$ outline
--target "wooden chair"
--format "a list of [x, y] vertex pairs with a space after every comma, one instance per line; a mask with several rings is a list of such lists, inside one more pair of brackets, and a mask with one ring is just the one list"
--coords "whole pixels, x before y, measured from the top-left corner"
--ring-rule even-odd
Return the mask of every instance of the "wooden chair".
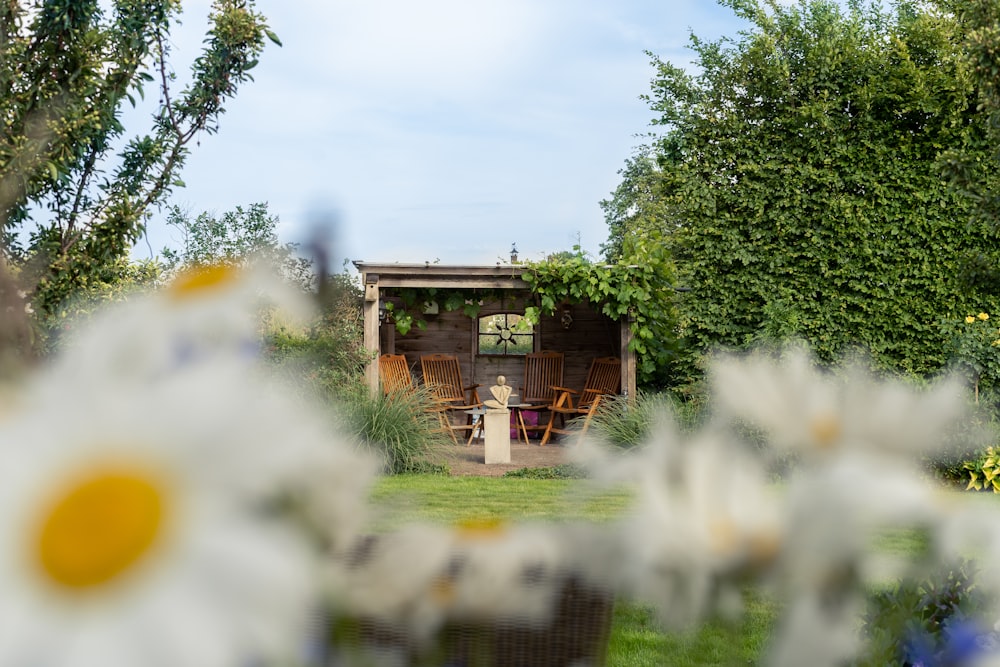
[[468, 431], [470, 435], [469, 443], [475, 426], [471, 415], [466, 415], [465, 424], [456, 424], [453, 418], [455, 412], [461, 413], [483, 407], [479, 398], [477, 389], [480, 385], [465, 386], [462, 381], [459, 361], [456, 356], [443, 354], [421, 355], [420, 360], [424, 383], [432, 392], [441, 405], [441, 413], [442, 423], [447, 426], [453, 440], [458, 443], [456, 432]]
[[405, 356], [401, 354], [383, 354], [378, 358], [380, 379], [384, 395], [400, 392], [407, 392], [414, 390], [414, 384], [408, 363]]
[[[583, 390], [579, 392], [565, 387], [554, 387], [556, 395], [549, 409], [552, 413], [540, 444], [545, 446], [553, 434], [585, 434], [603, 396], [620, 393], [621, 369], [621, 360], [617, 357], [594, 358], [589, 370]], [[584, 420], [581, 428], [568, 428], [567, 420], [581, 416]], [[579, 400], [574, 404], [574, 397], [579, 394]], [[554, 427], [558, 418], [561, 427]]]
[[561, 386], [563, 382], [564, 352], [542, 351], [537, 353], [530, 353], [525, 356], [524, 382], [520, 389], [521, 393], [520, 399], [522, 404], [518, 416], [522, 419], [519, 428], [527, 435], [528, 431], [538, 432], [546, 429], [546, 424], [524, 425], [521, 410], [539, 413], [548, 412], [556, 397], [555, 387]]
[[[388, 396], [398, 393], [409, 393], [417, 390], [405, 355], [383, 354], [378, 358], [380, 379], [384, 395]], [[449, 405], [435, 398], [427, 407], [427, 411], [434, 414], [439, 422], [439, 428], [434, 432], [446, 432], [458, 444], [446, 415]]]

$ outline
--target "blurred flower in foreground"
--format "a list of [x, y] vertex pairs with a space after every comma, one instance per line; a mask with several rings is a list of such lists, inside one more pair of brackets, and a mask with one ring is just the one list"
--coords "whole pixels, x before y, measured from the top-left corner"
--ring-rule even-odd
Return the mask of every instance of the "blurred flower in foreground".
[[[298, 397], [264, 380], [265, 375], [240, 358], [243, 325], [228, 327], [215, 309], [232, 309], [232, 323], [241, 320], [227, 296], [200, 314], [176, 309], [165, 294], [154, 294], [109, 312], [95, 318], [95, 327], [19, 388], [19, 403], [0, 419], [0, 582], [0, 664], [54, 667], [119, 667], [154, 664], [240, 667], [265, 659], [284, 665], [302, 649], [306, 615], [317, 600], [318, 547], [343, 548], [362, 525], [367, 488], [375, 476], [375, 465], [330, 431], [328, 423]], [[175, 334], [208, 353], [193, 364], [176, 364], [165, 351]], [[170, 333], [144, 341], [141, 334], [159, 327]]]
[[[712, 613], [738, 610], [740, 586], [746, 580], [773, 585], [786, 605], [764, 661], [778, 667], [841, 665], [855, 659], [862, 645], [858, 630], [867, 592], [873, 584], [906, 574], [911, 563], [884, 557], [872, 544], [887, 529], [910, 528], [929, 535], [931, 555], [955, 560], [964, 547], [981, 546], [969, 538], [976, 521], [944, 501], [919, 467], [920, 455], [947, 448], [950, 428], [962, 420], [966, 405], [958, 382], [944, 381], [924, 391], [898, 382], [879, 382], [855, 366], [839, 376], [821, 373], [807, 354], [794, 351], [778, 356], [717, 357], [710, 366], [712, 419], [695, 433], [680, 432], [671, 419], [655, 426], [646, 445], [621, 457], [609, 452], [580, 457], [598, 481], [634, 484], [637, 505], [619, 524], [624, 593], [655, 604], [667, 626], [690, 625]], [[778, 457], [786, 466], [777, 485], [768, 479], [764, 463]], [[1000, 539], [984, 536], [989, 555], [1000, 558]], [[1000, 581], [986, 579], [985, 583], [1000, 591]], [[757, 438], [747, 441], [748, 428]]]
[[610, 539], [622, 549], [616, 560], [619, 584], [625, 592], [655, 602], [664, 623], [673, 628], [689, 628], [711, 611], [739, 612], [737, 585], [746, 575], [766, 571], [780, 552], [784, 538], [784, 521], [778, 495], [771, 489], [760, 461], [722, 433], [711, 429], [688, 437], [682, 436], [670, 421], [660, 421], [647, 445], [622, 461], [590, 452], [589, 466], [602, 482], [634, 482], [636, 507], [619, 525], [620, 534]]
[[914, 463], [918, 455], [942, 449], [949, 426], [954, 426], [966, 411], [966, 399], [962, 384], [956, 378], [940, 382], [923, 392], [903, 382], [877, 381], [859, 366], [848, 367], [842, 377], [820, 371], [806, 351], [794, 350], [776, 359], [765, 355], [718, 358], [710, 369], [713, 405], [722, 419], [744, 420], [751, 425], [763, 429], [773, 447], [812, 459], [823, 458], [830, 452], [849, 449], [865, 453], [889, 453]]
[[180, 273], [164, 288], [112, 306], [95, 314], [65, 341], [66, 347], [79, 349], [79, 353], [65, 356], [56, 362], [68, 366], [66, 371], [85, 375], [94, 372], [137, 381], [157, 378], [169, 373], [182, 371], [200, 363], [226, 361], [247, 364], [257, 359], [260, 347], [262, 312], [278, 313], [294, 322], [303, 322], [310, 316], [311, 305], [305, 295], [283, 282], [262, 263], [249, 268], [216, 265], [193, 268]]
[[350, 559], [346, 566], [333, 569], [333, 599], [349, 614], [379, 620], [408, 631], [418, 642], [429, 642], [448, 621], [477, 622], [501, 622], [516, 625], [542, 627], [551, 622], [559, 594], [569, 575], [587, 572], [580, 561], [593, 558], [605, 536], [592, 526], [570, 524], [477, 522], [451, 527], [418, 522], [370, 539]]

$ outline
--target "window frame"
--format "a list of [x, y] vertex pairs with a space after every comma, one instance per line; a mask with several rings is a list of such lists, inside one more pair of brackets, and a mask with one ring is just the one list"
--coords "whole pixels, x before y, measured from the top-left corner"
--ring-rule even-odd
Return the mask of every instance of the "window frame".
[[[515, 357], [523, 357], [534, 351], [535, 341], [537, 334], [536, 326], [527, 319], [524, 313], [506, 310], [485, 314], [480, 314], [476, 319], [476, 356], [498, 358]], [[498, 317], [503, 317], [503, 326], [498, 328], [497, 333], [483, 332], [483, 321], [488, 320], [495, 322]], [[484, 337], [497, 337], [496, 348], [503, 348], [503, 352], [483, 352]], [[531, 330], [526, 333], [512, 331], [523, 321]], [[517, 321], [512, 325], [509, 320], [511, 316], [518, 317]], [[504, 332], [509, 332], [508, 337], [504, 337]]]

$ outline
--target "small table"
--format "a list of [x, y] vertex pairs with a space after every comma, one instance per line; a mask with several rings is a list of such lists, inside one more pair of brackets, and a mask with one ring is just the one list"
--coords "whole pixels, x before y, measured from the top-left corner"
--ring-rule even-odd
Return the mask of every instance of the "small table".
[[[517, 441], [521, 442], [522, 435], [525, 444], [530, 444], [529, 437], [523, 417], [522, 413], [522, 409], [536, 408], [540, 406], [528, 403], [518, 403], [516, 404], [508, 404], [507, 408], [511, 413], [513, 417], [513, 422], [517, 435]], [[487, 410], [486, 408], [475, 408], [470, 410], [466, 410], [465, 413], [471, 416], [473, 421], [467, 443], [467, 447], [477, 436], [477, 431], [481, 434], [477, 437], [482, 437], [483, 423], [483, 418]]]
[[477, 431], [480, 432], [480, 438], [483, 428], [483, 418], [486, 412], [486, 408], [474, 408], [463, 412], [472, 417], [472, 424], [470, 428], [470, 434], [467, 440], [467, 446], [471, 445], [471, 443], [476, 436]]
[[519, 443], [523, 434], [524, 444], [530, 444], [529, 437], [523, 417], [522, 410], [538, 406], [528, 403], [520, 403], [516, 404], [508, 405], [514, 418], [514, 424]]

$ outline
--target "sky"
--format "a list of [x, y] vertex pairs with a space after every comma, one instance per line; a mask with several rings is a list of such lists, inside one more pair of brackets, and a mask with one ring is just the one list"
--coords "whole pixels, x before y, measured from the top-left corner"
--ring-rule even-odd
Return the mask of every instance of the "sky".
[[[507, 260], [514, 243], [522, 259], [537, 260], [577, 245], [596, 258], [608, 234], [599, 201], [609, 197], [619, 181], [618, 173], [655, 116], [640, 96], [648, 92], [654, 72], [647, 51], [679, 66], [692, 67], [689, 33], [705, 38], [733, 35], [743, 26], [730, 10], [707, 0], [259, 0], [255, 5], [284, 45], [268, 44], [250, 81], [227, 104], [218, 134], [202, 137], [179, 176], [187, 187], [175, 190], [171, 200], [192, 214], [221, 213], [262, 201], [279, 220], [281, 241], [304, 242], [321, 229], [339, 259], [392, 263], [492, 264]], [[210, 2], [186, 0], [182, 25], [172, 32], [173, 66], [181, 75], [202, 44]], [[144, 258], [178, 242], [178, 234], [156, 215], [133, 255]]]

